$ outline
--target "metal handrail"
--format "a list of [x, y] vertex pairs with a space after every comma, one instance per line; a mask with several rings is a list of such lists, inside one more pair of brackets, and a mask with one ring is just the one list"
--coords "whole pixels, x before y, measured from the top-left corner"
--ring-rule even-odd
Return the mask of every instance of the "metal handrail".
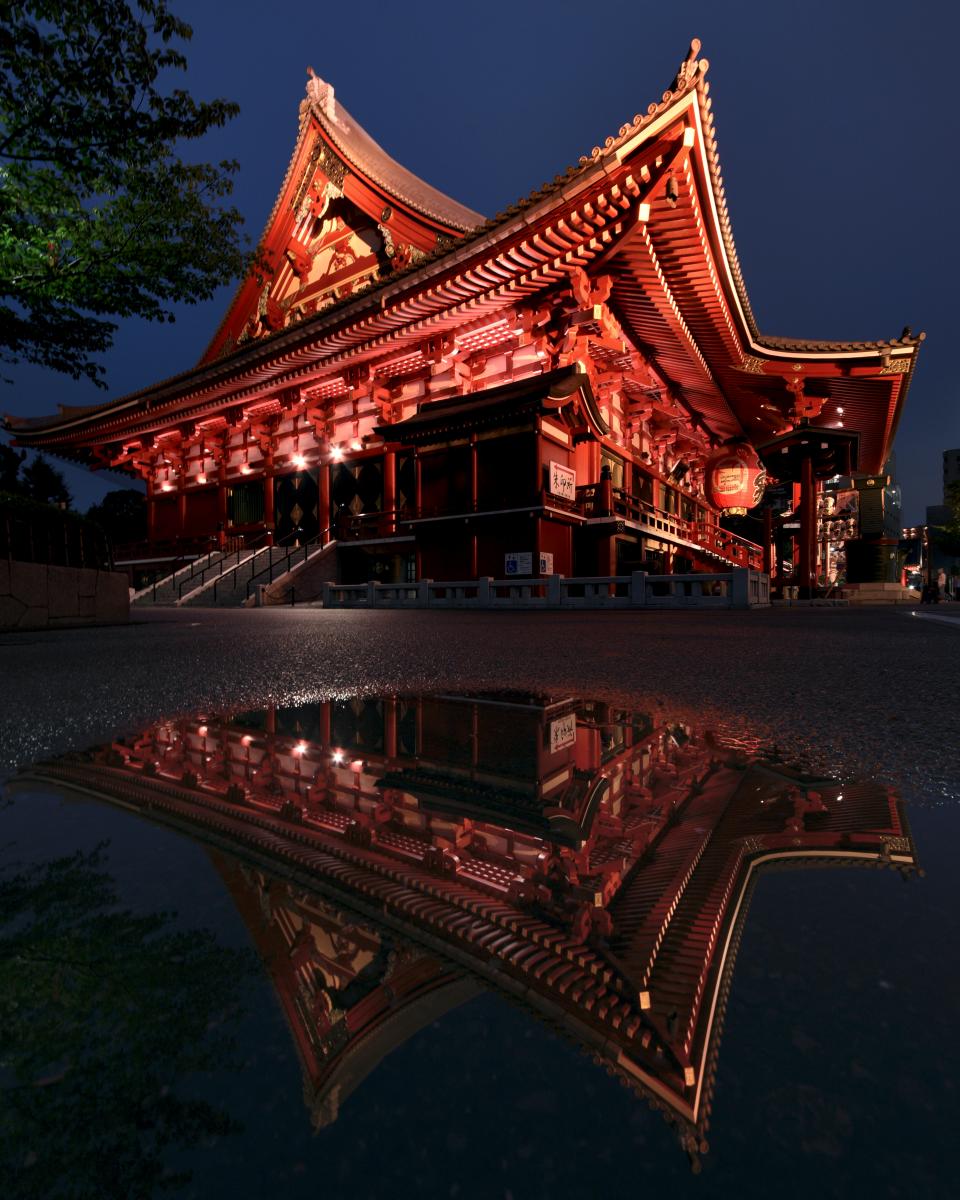
[[275, 572], [281, 577], [291, 569], [290, 562], [302, 549], [305, 563], [309, 557], [309, 550], [319, 544], [321, 548], [330, 543], [333, 539], [327, 535], [331, 534], [333, 528], [329, 525], [312, 538], [308, 539], [301, 545], [292, 547], [284, 558], [275, 562], [272, 556], [268, 566], [251, 575], [247, 582], [246, 591], [246, 598], [250, 599], [253, 582], [269, 572], [268, 587], [274, 580], [275, 571], [280, 563], [284, 568]]
[[253, 551], [241, 561], [239, 557], [233, 568], [227, 568], [214, 578], [212, 591], [214, 603], [217, 601], [219, 584], [224, 581], [227, 575], [231, 575], [231, 587], [236, 588], [237, 573], [239, 569], [255, 562], [256, 558], [265, 551], [272, 556], [272, 546], [265, 542], [255, 548], [248, 546], [244, 548]]
[[[213, 568], [221, 567], [217, 575], [223, 574], [231, 568], [222, 566], [232, 555], [226, 554], [214, 563], [209, 564], [200, 571], [199, 582], [199, 586], [203, 586], [206, 581], [207, 572]], [[178, 604], [183, 598], [183, 593], [185, 584], [192, 582], [197, 576], [189, 576], [178, 585]], [[246, 547], [235, 550], [237, 561], [237, 566], [240, 566], [240, 556], [245, 553]]]
[[191, 562], [180, 566], [175, 566], [173, 571], [153, 581], [153, 583], [138, 591], [130, 598], [135, 601], [149, 592], [155, 601], [158, 588], [164, 586], [167, 582], [172, 583], [185, 571], [189, 571], [188, 580], [195, 573], [201, 562], [207, 559], [205, 565], [209, 565], [209, 561], [217, 550], [211, 550], [205, 555], [200, 556]]

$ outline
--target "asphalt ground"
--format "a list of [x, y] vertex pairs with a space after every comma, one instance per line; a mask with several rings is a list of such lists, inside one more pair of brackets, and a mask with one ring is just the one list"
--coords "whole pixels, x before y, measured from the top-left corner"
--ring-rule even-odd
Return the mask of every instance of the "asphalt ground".
[[908, 609], [796, 608], [744, 612], [550, 613], [382, 611], [305, 609], [227, 610], [161, 610], [140, 614], [127, 626], [0, 635], [0, 774], [65, 750], [83, 748], [118, 734], [129, 734], [166, 715], [245, 709], [363, 693], [516, 689], [552, 694], [593, 696], [696, 721], [745, 746], [771, 746], [808, 767], [850, 777], [876, 777], [900, 787], [908, 800], [935, 804], [960, 793], [960, 622], [912, 616]]

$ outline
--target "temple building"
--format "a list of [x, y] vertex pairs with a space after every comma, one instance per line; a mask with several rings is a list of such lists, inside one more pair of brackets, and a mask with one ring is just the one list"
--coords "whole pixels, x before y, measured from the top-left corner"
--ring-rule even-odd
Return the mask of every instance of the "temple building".
[[277, 992], [303, 1067], [304, 1094], [314, 1125], [327, 1125], [381, 1057], [417, 1030], [486, 987], [508, 997], [565, 1034], [668, 1118], [694, 1161], [706, 1148], [721, 1031], [739, 943], [757, 878], [775, 867], [878, 866], [915, 874], [917, 859], [901, 802], [885, 785], [815, 778], [773, 759], [751, 756], [746, 736], [735, 749], [682, 719], [616, 707], [602, 701], [509, 692], [450, 696], [359, 697], [256, 712], [165, 720], [135, 736], [31, 768], [20, 784], [92, 796], [169, 825], [205, 844], [253, 938]]
[[[205, 552], [246, 551], [273, 574], [277, 546], [308, 547], [315, 574], [339, 582], [475, 579], [480, 576], [703, 571], [734, 565], [767, 570], [810, 589], [827, 574], [817, 494], [825, 478], [881, 477], [924, 335], [861, 343], [767, 337], [758, 331], [738, 263], [721, 175], [705, 60], [696, 41], [667, 91], [555, 179], [489, 221], [436, 190], [396, 163], [343, 107], [332, 86], [310, 73], [294, 151], [249, 276], [243, 280], [198, 365], [121, 399], [38, 418], [6, 418], [17, 443], [94, 466], [129, 472], [147, 483], [150, 558], [160, 569]], [[760, 504], [766, 479], [787, 487], [796, 529], [779, 555], [771, 519], [753, 539], [736, 533], [724, 517]], [[843, 528], [848, 539], [868, 538], [852, 517]]]

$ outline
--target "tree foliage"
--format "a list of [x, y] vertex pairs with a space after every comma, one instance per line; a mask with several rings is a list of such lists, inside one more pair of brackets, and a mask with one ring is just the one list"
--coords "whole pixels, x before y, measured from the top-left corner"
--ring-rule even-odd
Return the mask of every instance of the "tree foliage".
[[931, 531], [932, 540], [936, 548], [944, 555], [960, 557], [960, 481], [955, 481], [947, 487], [945, 497], [949, 514], [947, 522], [941, 526], [934, 526]]
[[117, 489], [106, 494], [100, 503], [90, 507], [86, 514], [88, 519], [96, 522], [107, 535], [113, 545], [144, 541], [147, 535], [147, 515], [145, 494], [135, 489]]
[[22, 465], [26, 458], [26, 451], [22, 450], [18, 452], [5, 443], [0, 442], [0, 493], [19, 494], [21, 489], [20, 472]]
[[180, 1167], [183, 1151], [238, 1128], [226, 1112], [191, 1092], [189, 1080], [230, 1067], [233, 1051], [227, 1030], [240, 1014], [241, 983], [256, 969], [252, 955], [220, 946], [212, 933], [177, 929], [171, 913], [140, 915], [121, 909], [101, 848], [22, 868], [8, 864], [0, 873], [0, 1172], [5, 1195], [27, 1200], [125, 1200], [180, 1188], [189, 1176]]
[[195, 163], [180, 157], [180, 144], [197, 139], [237, 114], [238, 106], [225, 100], [195, 101], [184, 88], [168, 87], [170, 74], [187, 67], [180, 45], [191, 38], [191, 27], [170, 13], [166, 0], [25, 0], [4, 4], [0, 35], [0, 362], [24, 361], [102, 383], [103, 368], [93, 358], [110, 347], [118, 318], [173, 320], [172, 303], [204, 301], [244, 267], [239, 211], [224, 202], [231, 192], [235, 162]]
[[43, 456], [38, 454], [22, 468], [21, 474], [24, 494], [29, 498], [39, 503], [56, 505], [68, 508], [73, 502], [62, 473], [51, 465]]
[[0, 493], [22, 497], [40, 504], [49, 504], [69, 508], [72, 501], [64, 476], [41, 455], [37, 455], [28, 463], [25, 451], [17, 452], [5, 444], [0, 443]]

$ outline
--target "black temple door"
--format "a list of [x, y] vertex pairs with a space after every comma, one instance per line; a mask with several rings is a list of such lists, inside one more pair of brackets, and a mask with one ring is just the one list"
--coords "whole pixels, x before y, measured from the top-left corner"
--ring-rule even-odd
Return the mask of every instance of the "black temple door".
[[296, 541], [304, 542], [316, 537], [319, 532], [319, 499], [318, 472], [314, 470], [305, 470], [291, 474], [275, 477], [274, 484], [275, 537], [278, 542], [289, 543]]

